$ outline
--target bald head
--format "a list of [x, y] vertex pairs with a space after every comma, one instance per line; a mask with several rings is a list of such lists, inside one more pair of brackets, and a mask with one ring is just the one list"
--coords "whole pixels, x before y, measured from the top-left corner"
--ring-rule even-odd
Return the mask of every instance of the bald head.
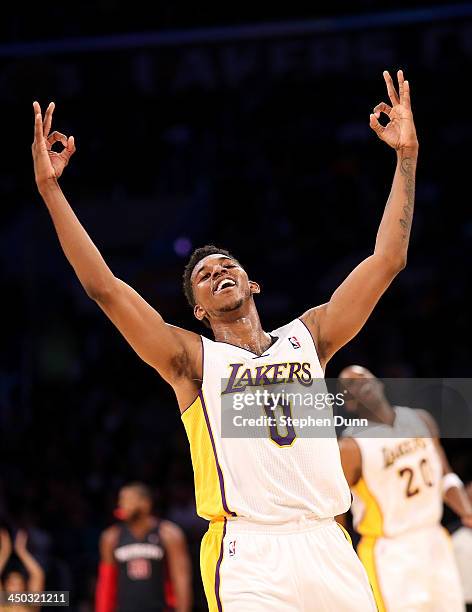
[[363, 366], [357, 365], [350, 365], [343, 369], [340, 373], [338, 378], [339, 384], [345, 396], [345, 406], [348, 412], [354, 412], [362, 416], [370, 418], [380, 411], [385, 411], [388, 404], [384, 394], [384, 386], [382, 381], [378, 380], [372, 372]]
[[371, 371], [364, 367], [359, 365], [350, 365], [345, 368], [340, 372], [339, 377], [340, 379], [363, 378], [376, 378]]

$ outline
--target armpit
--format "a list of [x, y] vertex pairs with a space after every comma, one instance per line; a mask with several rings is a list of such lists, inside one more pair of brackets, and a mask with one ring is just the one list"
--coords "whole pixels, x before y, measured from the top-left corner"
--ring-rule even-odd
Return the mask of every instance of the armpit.
[[171, 369], [174, 374], [176, 378], [192, 378], [192, 373], [191, 362], [188, 354], [184, 349], [174, 356], [171, 360]]

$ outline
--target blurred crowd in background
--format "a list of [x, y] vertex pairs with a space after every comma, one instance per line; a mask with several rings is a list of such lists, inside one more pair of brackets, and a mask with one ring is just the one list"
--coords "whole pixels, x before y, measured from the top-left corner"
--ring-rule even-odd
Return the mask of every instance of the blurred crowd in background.
[[[111, 25], [87, 28], [87, 14], [82, 5], [71, 31], [54, 23], [40, 34], [9, 17], [11, 29], [0, 49], [0, 89], [4, 152], [0, 182], [0, 264], [3, 320], [0, 365], [0, 526], [28, 529], [29, 547], [46, 569], [47, 588], [69, 590], [76, 610], [91, 610], [100, 531], [111, 522], [117, 489], [128, 480], [141, 480], [154, 487], [158, 512], [185, 528], [194, 561], [196, 609], [205, 609], [198, 571], [198, 548], [206, 523], [195, 515], [192, 466], [174, 395], [149, 367], [143, 364], [83, 291], [61, 252], [49, 216], [35, 190], [29, 147], [32, 140], [32, 101], [56, 101], [55, 129], [75, 136], [78, 151], [60, 182], [71, 204], [116, 275], [134, 287], [172, 323], [205, 333], [193, 318], [181, 291], [182, 269], [192, 248], [210, 242], [231, 250], [263, 288], [258, 303], [265, 329], [273, 329], [327, 299], [342, 279], [371, 250], [393, 175], [396, 156], [368, 129], [369, 112], [386, 97], [381, 70], [403, 68], [410, 82], [420, 144], [416, 205], [409, 262], [360, 335], [330, 362], [326, 375], [333, 377], [348, 363], [361, 363], [381, 377], [469, 377], [472, 231], [468, 179], [472, 128], [463, 99], [463, 84], [472, 60], [472, 17], [351, 26], [335, 19], [319, 30], [241, 38], [236, 27], [232, 35], [165, 45], [140, 41], [127, 47], [85, 48], [10, 47], [6, 43], [113, 32]], [[464, 481], [472, 479], [472, 461], [468, 439], [444, 441], [452, 466]], [[192, 25], [191, 19], [175, 20], [169, 8], [164, 27]], [[142, 19], [130, 18], [129, 29], [144, 28]], [[195, 17], [194, 25], [216, 25], [215, 16], [206, 23]], [[116, 31], [126, 32], [123, 14], [121, 19]]]

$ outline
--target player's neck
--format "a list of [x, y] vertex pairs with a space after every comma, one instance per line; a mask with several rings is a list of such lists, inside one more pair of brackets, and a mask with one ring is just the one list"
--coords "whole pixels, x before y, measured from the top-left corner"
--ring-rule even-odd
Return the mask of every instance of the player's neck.
[[212, 328], [214, 335], [216, 341], [235, 345], [257, 354], [262, 355], [272, 343], [270, 335], [263, 330], [260, 321], [255, 305], [253, 308], [249, 308], [248, 312], [240, 314], [230, 320], [226, 319], [216, 320], [212, 320]]
[[141, 537], [145, 535], [153, 525], [155, 521], [154, 517], [148, 514], [144, 514], [134, 518], [127, 522], [128, 529], [136, 536]]

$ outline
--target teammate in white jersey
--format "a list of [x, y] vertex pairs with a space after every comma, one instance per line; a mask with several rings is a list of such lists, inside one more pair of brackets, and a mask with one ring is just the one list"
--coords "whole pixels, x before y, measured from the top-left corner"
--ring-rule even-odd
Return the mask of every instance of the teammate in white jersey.
[[[313, 308], [288, 325], [268, 334], [262, 327], [254, 300], [261, 288], [228, 252], [211, 246], [196, 250], [187, 266], [184, 279], [185, 292], [197, 319], [211, 328], [215, 341], [166, 323], [158, 312], [123, 281], [115, 277], [79, 222], [57, 183], [75, 148], [74, 139], [50, 130], [54, 105], [50, 103], [43, 120], [39, 104], [35, 102], [35, 136], [33, 154], [37, 187], [50, 213], [64, 251], [88, 295], [93, 298], [143, 360], [154, 368], [174, 389], [190, 441], [199, 514], [212, 522], [203, 542], [201, 556], [204, 585], [210, 610], [255, 612], [312, 610], [340, 612], [373, 610], [375, 606], [364, 569], [333, 517], [349, 507], [349, 491], [342, 471], [336, 439], [301, 439], [293, 430], [283, 439], [272, 433], [270, 439], [234, 440], [221, 436], [221, 378], [232, 379], [237, 386], [259, 384], [265, 375], [278, 381], [323, 377], [325, 366], [333, 354], [356, 335], [395, 276], [405, 265], [413, 211], [418, 143], [411, 110], [409, 84], [398, 71], [398, 93], [388, 72], [383, 73], [391, 105], [379, 103], [370, 116], [370, 125], [379, 137], [396, 151], [396, 167], [390, 196], [382, 217], [373, 252], [353, 270], [325, 304]], [[51, 147], [57, 140], [65, 146], [58, 154]], [[382, 112], [388, 119], [385, 127], [378, 122]], [[307, 287], [310, 283], [311, 264], [307, 263]], [[244, 224], [238, 228], [244, 239]]]
[[352, 511], [354, 528], [362, 536], [358, 546], [358, 553], [367, 571], [380, 612], [420, 611], [443, 612], [459, 612], [464, 610], [464, 601], [448, 533], [440, 524], [444, 500], [461, 518], [465, 525], [472, 526], [472, 506], [457, 475], [453, 474], [438, 438], [437, 426], [432, 416], [424, 410], [392, 406], [385, 396], [382, 383], [368, 370], [360, 366], [351, 366], [341, 371], [340, 380], [349, 393], [345, 408], [370, 422], [367, 428], [346, 428], [340, 441], [342, 465], [353, 494]]

